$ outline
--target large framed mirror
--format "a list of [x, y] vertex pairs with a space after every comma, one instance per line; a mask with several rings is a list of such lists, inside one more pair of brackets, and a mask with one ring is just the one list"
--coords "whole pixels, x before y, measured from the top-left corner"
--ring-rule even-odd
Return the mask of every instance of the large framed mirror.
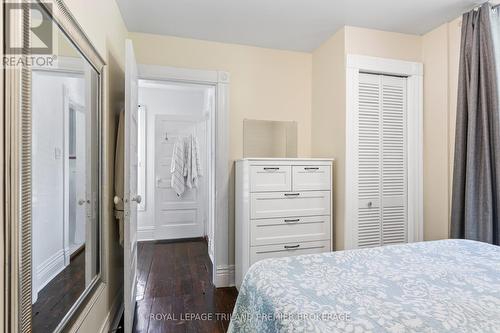
[[101, 282], [101, 118], [104, 62], [61, 0], [47, 1], [2, 3], [9, 39], [7, 45], [18, 45], [18, 48], [4, 49], [4, 53], [19, 60], [5, 68], [5, 107], [6, 171], [5, 175], [6, 231], [5, 256], [9, 259], [5, 284], [5, 306], [6, 332], [59, 332], [63, 330]]

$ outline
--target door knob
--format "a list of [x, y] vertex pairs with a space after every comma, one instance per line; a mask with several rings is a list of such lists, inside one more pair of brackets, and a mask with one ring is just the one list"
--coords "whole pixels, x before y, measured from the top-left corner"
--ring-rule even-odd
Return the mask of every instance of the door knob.
[[372, 208], [373, 204], [372, 202], [368, 202], [368, 207], [371, 208]]
[[122, 200], [120, 197], [116, 196], [114, 196], [114, 200], [113, 198], [114, 204], [118, 204], [123, 201]]
[[137, 204], [140, 204], [142, 200], [141, 196], [140, 195], [136, 195], [136, 196], [132, 198], [132, 202], [133, 201], [137, 202]]
[[85, 199], [81, 199], [78, 201], [78, 205], [82, 206], [83, 205], [87, 202], [86, 201]]

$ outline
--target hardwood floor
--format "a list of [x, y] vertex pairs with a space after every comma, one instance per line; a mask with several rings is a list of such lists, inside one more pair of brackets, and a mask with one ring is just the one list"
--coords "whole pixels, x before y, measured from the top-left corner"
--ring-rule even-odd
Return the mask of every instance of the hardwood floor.
[[35, 333], [53, 332], [64, 316], [79, 297], [85, 289], [85, 251], [82, 251], [73, 258], [68, 266], [45, 286], [38, 294], [38, 299], [32, 306], [32, 331]]
[[148, 333], [179, 332], [227, 332], [229, 321], [237, 296], [236, 288], [221, 288], [217, 289], [211, 284], [212, 266], [208, 254], [206, 241], [200, 239], [172, 243], [152, 242], [142, 242], [138, 244], [138, 298], [134, 323], [134, 332]]

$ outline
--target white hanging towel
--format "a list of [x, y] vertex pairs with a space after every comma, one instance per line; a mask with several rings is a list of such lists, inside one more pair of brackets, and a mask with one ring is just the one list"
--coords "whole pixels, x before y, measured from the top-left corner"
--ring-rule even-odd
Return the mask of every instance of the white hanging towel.
[[202, 175], [202, 170], [200, 154], [200, 148], [198, 140], [196, 136], [192, 135], [191, 138], [192, 150], [191, 148], [192, 156], [191, 154], [192, 163], [191, 167], [192, 169], [191, 174], [193, 186], [197, 188], [198, 186], [198, 180]]
[[200, 154], [199, 143], [197, 139], [194, 135], [190, 135], [186, 140], [186, 161], [184, 175], [186, 179], [186, 186], [189, 188], [198, 188], [198, 179], [202, 176], [202, 172], [200, 160]]
[[185, 180], [185, 184], [190, 190], [193, 186], [192, 181], [192, 143], [191, 136], [185, 138], [185, 156], [184, 173], [183, 173]]
[[185, 192], [185, 182], [184, 173], [186, 161], [185, 160], [186, 156], [185, 151], [185, 144], [184, 140], [177, 140], [174, 145], [172, 158], [171, 163], [171, 187], [179, 197]]

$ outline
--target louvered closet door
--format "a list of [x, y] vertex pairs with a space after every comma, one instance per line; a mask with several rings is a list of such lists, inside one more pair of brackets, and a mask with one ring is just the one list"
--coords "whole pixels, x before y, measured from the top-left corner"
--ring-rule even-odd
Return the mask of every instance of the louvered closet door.
[[381, 76], [382, 90], [382, 107], [381, 111], [382, 125], [382, 245], [394, 244], [407, 242], [407, 174], [406, 151], [406, 134], [407, 130], [406, 119], [406, 78], [393, 77], [387, 76]]
[[356, 234], [357, 247], [369, 247], [406, 242], [407, 226], [407, 199], [406, 137], [406, 78], [367, 74], [360, 74], [357, 122], [358, 133], [357, 158], [358, 165], [357, 186], [358, 204]]
[[359, 200], [358, 213], [358, 219], [357, 242], [358, 247], [369, 247], [381, 245], [381, 212], [380, 208], [381, 184], [381, 132], [380, 128], [381, 122], [381, 93], [380, 80], [379, 76], [365, 74], [361, 74], [359, 86], [358, 117], [358, 193]]

